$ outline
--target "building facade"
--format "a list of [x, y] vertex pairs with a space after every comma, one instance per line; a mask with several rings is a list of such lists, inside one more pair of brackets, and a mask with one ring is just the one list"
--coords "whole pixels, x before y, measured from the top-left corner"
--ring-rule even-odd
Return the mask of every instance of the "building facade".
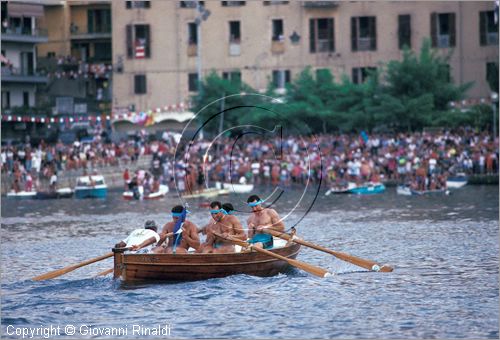
[[[493, 1], [481, 2], [351, 2], [307, 1], [200, 1], [202, 11], [195, 1], [118, 1], [112, 3], [113, 27], [113, 59], [115, 84], [113, 95], [114, 110], [144, 111], [186, 101], [197, 91], [198, 68], [203, 76], [213, 71], [228, 79], [241, 80], [259, 91], [264, 91], [271, 80], [279, 90], [306, 67], [331, 70], [337, 80], [345, 74], [354, 82], [363, 82], [369, 69], [379, 67], [388, 61], [401, 58], [404, 44], [418, 52], [424, 38], [431, 38], [433, 47], [443, 54], [453, 53], [450, 62], [450, 74], [456, 84], [475, 82], [468, 94], [470, 98], [489, 97], [490, 91], [487, 79], [487, 70], [493, 70], [492, 63], [498, 63], [498, 25], [495, 21]], [[201, 23], [198, 31], [197, 22]]]

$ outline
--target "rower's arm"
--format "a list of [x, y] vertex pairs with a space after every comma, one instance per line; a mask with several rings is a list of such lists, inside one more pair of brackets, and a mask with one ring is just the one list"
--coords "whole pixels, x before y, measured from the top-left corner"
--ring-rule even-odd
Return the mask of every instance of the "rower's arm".
[[183, 238], [184, 236], [189, 246], [195, 249], [199, 249], [200, 245], [200, 242], [198, 234], [198, 229], [195, 224], [191, 224], [188, 231], [186, 233], [186, 228], [183, 234]]
[[165, 241], [167, 237], [168, 231], [167, 233], [167, 228], [168, 224], [164, 224], [166, 225], [164, 226], [161, 234], [160, 235], [160, 239], [157, 243], [156, 246], [161, 246]]
[[254, 236], [255, 232], [255, 225], [252, 221], [251, 217], [247, 220], [248, 232], [248, 238], [250, 239]]
[[235, 237], [244, 241], [246, 240], [246, 235], [243, 228], [241, 224], [237, 218], [234, 218], [233, 227], [234, 233], [234, 237]]
[[285, 230], [285, 227], [283, 222], [280, 218], [276, 211], [272, 210], [270, 210], [271, 220], [272, 223], [270, 227], [268, 228], [281, 232]]
[[153, 236], [148, 239], [144, 241], [138, 245], [133, 245], [131, 248], [131, 250], [138, 250], [143, 248], [152, 244], [156, 241], [156, 238]]

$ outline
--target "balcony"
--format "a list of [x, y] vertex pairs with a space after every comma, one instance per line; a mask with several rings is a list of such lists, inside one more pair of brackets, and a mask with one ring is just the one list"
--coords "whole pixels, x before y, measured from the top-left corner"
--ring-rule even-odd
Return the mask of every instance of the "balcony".
[[272, 41], [271, 50], [272, 53], [275, 54], [283, 54], [285, 51], [285, 45], [283, 41]]
[[84, 30], [79, 31], [78, 27], [75, 27], [71, 29], [71, 39], [74, 40], [84, 40], [107, 39], [111, 39], [112, 37], [111, 27], [104, 27], [101, 29], [96, 29], [84, 31]]
[[338, 6], [339, 2], [337, 1], [302, 1], [302, 6], [307, 9], [326, 8], [334, 8]]
[[25, 70], [24, 71], [17, 68], [12, 67], [2, 66], [1, 71], [2, 82], [28, 83], [34, 83], [47, 84], [48, 80], [47, 76], [43, 75], [33, 72], [29, 72]]
[[33, 29], [30, 27], [9, 27], [7, 28], [2, 28], [2, 32], [1, 39], [2, 42], [9, 42], [32, 43], [41, 43], [48, 42], [48, 34], [46, 29]]
[[197, 56], [197, 45], [195, 44], [189, 44], [187, 48], [187, 55], [188, 57], [192, 57]]

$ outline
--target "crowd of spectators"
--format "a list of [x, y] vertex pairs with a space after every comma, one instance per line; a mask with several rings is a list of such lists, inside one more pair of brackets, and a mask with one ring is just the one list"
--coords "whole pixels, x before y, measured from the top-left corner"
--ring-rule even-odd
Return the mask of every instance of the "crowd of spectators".
[[466, 174], [497, 174], [499, 165], [498, 138], [494, 139], [487, 133], [464, 129], [457, 132], [378, 134], [367, 135], [343, 134], [320, 135], [313, 137], [287, 137], [283, 139], [242, 138], [236, 143], [227, 136], [212, 144], [210, 140], [199, 140], [190, 144], [188, 153], [177, 157], [177, 162], [173, 161], [176, 146], [179, 140], [179, 135], [165, 132], [159, 140], [148, 142], [147, 134], [143, 131], [134, 139], [108, 144], [97, 135], [92, 142], [48, 145], [43, 142], [35, 148], [30, 145], [4, 146], [1, 151], [2, 172], [17, 179], [20, 191], [25, 189], [28, 175], [40, 181], [49, 179], [53, 174], [71, 171], [95, 171], [102, 167], [119, 166], [123, 169], [144, 155], [152, 155], [150, 171], [152, 178], [173, 188], [174, 177], [180, 190], [197, 189], [205, 185], [205, 175], [211, 182], [253, 183], [263, 185], [302, 185], [309, 181], [316, 182], [321, 180], [330, 187], [346, 181], [358, 182], [394, 180], [399, 183], [418, 180], [424, 170], [426, 176], [448, 176], [462, 172]]

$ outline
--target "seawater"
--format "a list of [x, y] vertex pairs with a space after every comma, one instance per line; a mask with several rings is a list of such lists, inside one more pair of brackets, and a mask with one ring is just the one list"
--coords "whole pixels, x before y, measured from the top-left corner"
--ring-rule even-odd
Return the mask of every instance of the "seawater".
[[[38, 332], [36, 338], [346, 338], [499, 338], [499, 199], [497, 186], [467, 186], [447, 196], [397, 196], [394, 188], [388, 188], [385, 194], [368, 196], [308, 194], [297, 204], [301, 191], [290, 190], [276, 202], [275, 208], [287, 218], [287, 227], [296, 224], [298, 236], [329, 248], [394, 266], [393, 273], [370, 272], [315, 250], [303, 248], [297, 259], [328, 269], [334, 276], [322, 280], [294, 268], [280, 275], [265, 278], [240, 275], [203, 281], [166, 284], [154, 283], [124, 284], [107, 277], [94, 277], [97, 273], [112, 267], [112, 258], [86, 266], [52, 280], [33, 283], [32, 277], [107, 253], [115, 243], [151, 218], [161, 225], [168, 221], [170, 208], [180, 201], [172, 194], [162, 201], [123, 201], [120, 192], [110, 192], [106, 200], [76, 200], [16, 201], [2, 198], [1, 246], [2, 266], [1, 332], [3, 338], [22, 338], [22, 332]], [[190, 201], [191, 219], [200, 226], [209, 221], [208, 209], [197, 206], [205, 200]], [[244, 196], [232, 195], [222, 199], [243, 207]], [[238, 215], [245, 221], [248, 214], [239, 211]]]

